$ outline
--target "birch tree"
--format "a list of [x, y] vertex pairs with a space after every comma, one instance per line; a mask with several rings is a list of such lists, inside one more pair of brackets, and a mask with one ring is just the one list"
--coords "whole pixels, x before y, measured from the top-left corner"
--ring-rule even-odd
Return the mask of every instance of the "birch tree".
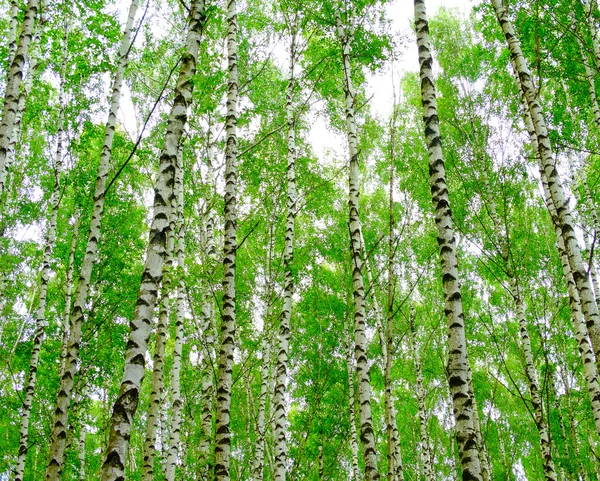
[[165, 139], [160, 158], [158, 176], [156, 182], [153, 214], [141, 283], [127, 346], [123, 376], [118, 396], [113, 406], [108, 442], [101, 471], [101, 481], [122, 479], [124, 474], [132, 422], [136, 412], [139, 399], [139, 394], [145, 371], [145, 355], [149, 338], [152, 328], [152, 318], [160, 283], [163, 279], [163, 269], [167, 256], [167, 242], [172, 227], [170, 221], [174, 206], [176, 202], [174, 188], [178, 151], [187, 119], [188, 111], [192, 101], [193, 83], [202, 32], [205, 20], [205, 3], [201, 0], [192, 3], [190, 8], [186, 44], [186, 53], [183, 58], [166, 129]]
[[435, 218], [441, 263], [449, 348], [447, 370], [454, 411], [456, 435], [464, 480], [482, 480], [480, 454], [477, 449], [476, 435], [473, 422], [473, 400], [470, 395], [468, 382], [470, 369], [467, 352], [466, 338], [456, 250], [456, 241], [449, 201], [445, 167], [441, 145], [440, 132], [429, 39], [429, 31], [424, 0], [415, 0], [415, 22], [419, 57], [424, 127], [429, 159], [430, 188], [435, 211]]

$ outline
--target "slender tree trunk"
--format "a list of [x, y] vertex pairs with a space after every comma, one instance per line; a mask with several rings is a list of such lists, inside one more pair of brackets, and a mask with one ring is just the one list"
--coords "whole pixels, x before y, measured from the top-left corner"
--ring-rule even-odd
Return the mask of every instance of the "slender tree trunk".
[[176, 233], [177, 240], [176, 247], [176, 255], [178, 274], [178, 278], [175, 327], [175, 333], [173, 357], [171, 375], [172, 407], [172, 414], [168, 453], [165, 470], [165, 481], [174, 481], [177, 458], [180, 451], [180, 435], [183, 407], [180, 380], [184, 329], [185, 307], [185, 235], [184, 202], [183, 167], [182, 151], [180, 147], [178, 155], [175, 177], [175, 190], [177, 202]]
[[556, 219], [562, 235], [572, 274], [576, 284], [583, 312], [597, 360], [600, 360], [600, 319], [598, 313], [598, 308], [582, 258], [581, 250], [578, 244], [575, 233], [575, 225], [556, 168], [546, 125], [535, 89], [532, 84], [529, 70], [513, 28], [501, 0], [491, 0], [508, 45], [513, 65], [518, 76], [520, 87], [527, 102], [528, 109], [535, 131], [540, 162], [540, 172], [547, 182], [551, 198], [556, 214]]
[[224, 272], [223, 289], [223, 304], [222, 313], [216, 406], [215, 467], [214, 481], [230, 481], [230, 449], [231, 445], [230, 414], [233, 358], [236, 323], [236, 296], [235, 281], [237, 238], [237, 201], [236, 197], [237, 185], [237, 145], [238, 59], [237, 30], [238, 29], [236, 0], [227, 0], [227, 22], [228, 26], [227, 43], [229, 76], [228, 85], [226, 127], [225, 208], [225, 224], [223, 268]]
[[29, 51], [39, 7], [39, 0], [29, 0], [26, 8], [25, 15], [22, 25], [20, 38], [13, 58], [8, 68], [8, 72], [6, 86], [4, 94], [4, 103], [2, 116], [0, 124], [0, 202], [2, 202], [6, 180], [6, 167], [7, 157], [10, 141], [14, 131], [14, 124], [18, 106], [19, 92]]
[[371, 391], [367, 357], [367, 343], [366, 332], [363, 269], [363, 261], [361, 257], [361, 226], [358, 209], [359, 185], [357, 133], [354, 108], [354, 91], [351, 78], [350, 51], [350, 42], [353, 34], [352, 29], [343, 25], [339, 10], [336, 15], [337, 38], [341, 43], [345, 82], [345, 101], [346, 123], [350, 158], [349, 165], [349, 225], [350, 229], [354, 306], [355, 356], [357, 367], [360, 425], [360, 436], [363, 447], [363, 456], [365, 467], [365, 481], [379, 480], [380, 476], [378, 470], [371, 411]]
[[45, 480], [50, 481], [60, 481], [63, 465], [69, 412], [75, 377], [78, 371], [80, 345], [82, 337], [82, 330], [93, 266], [96, 262], [101, 223], [104, 207], [106, 180], [109, 172], [113, 141], [116, 125], [116, 117], [119, 106], [121, 89], [131, 42], [133, 23], [140, 0], [132, 0], [120, 50], [119, 62], [113, 83], [109, 114], [105, 128], [105, 134], [94, 191], [92, 218], [89, 228], [85, 252], [79, 275], [79, 279], [69, 323], [69, 338], [65, 365], [55, 405], [49, 451], [50, 459], [46, 469]]
[[593, 17], [594, 9], [597, 9], [597, 4], [596, 0], [586, 0], [583, 4], [587, 23], [589, 28], [592, 41], [593, 50], [596, 62], [596, 65], [600, 65], [600, 44], [598, 38], [598, 28], [596, 22]]
[[64, 374], [67, 352], [67, 348], [69, 336], [69, 319], [71, 310], [73, 289], [74, 285], [73, 280], [73, 276], [75, 268], [75, 256], [79, 232], [80, 217], [78, 212], [76, 212], [73, 222], [73, 232], [72, 236], [65, 284], [66, 284], [65, 301], [65, 310], [62, 325], [62, 338], [61, 361], [60, 378]]
[[265, 422], [267, 393], [269, 389], [270, 353], [270, 342], [269, 337], [266, 332], [266, 321], [269, 317], [265, 315], [265, 324], [262, 335], [262, 360], [261, 383], [261, 388], [259, 398], [259, 405], [257, 419], [257, 439], [255, 453], [255, 459], [253, 469], [253, 481], [263, 481], [264, 471], [265, 441]]
[[456, 427], [456, 434], [464, 481], [482, 480], [482, 470], [473, 419], [473, 400], [470, 394], [468, 381], [470, 368], [468, 360], [462, 300], [460, 291], [456, 242], [446, 182], [445, 167], [442, 153], [436, 96], [433, 77], [428, 26], [424, 0], [415, 0], [415, 21], [419, 54], [422, 100], [424, 112], [423, 116], [429, 159], [430, 187], [434, 206], [442, 273], [443, 288], [445, 300], [445, 312], [447, 321], [449, 350], [447, 367], [449, 385], [452, 397]]
[[284, 265], [284, 301], [279, 324], [279, 342], [276, 369], [275, 389], [273, 401], [275, 414], [274, 419], [275, 427], [274, 431], [275, 445], [275, 481], [285, 481], [286, 477], [287, 451], [286, 435], [287, 431], [286, 394], [288, 379], [288, 359], [290, 332], [290, 325], [293, 297], [295, 291], [292, 267], [293, 259], [293, 249], [297, 194], [296, 195], [295, 164], [297, 153], [295, 142], [294, 92], [295, 83], [294, 71], [296, 52], [296, 43], [297, 27], [294, 20], [291, 30], [290, 63], [290, 70], [286, 96], [287, 136], [287, 212], [283, 261]]
[[8, 42], [8, 51], [9, 49], [8, 57], [7, 66], [10, 67], [14, 59], [17, 47], [17, 30], [18, 26], [19, 4], [19, 0], [11, 0], [10, 15], [10, 19], [9, 30], [7, 38]]
[[350, 437], [349, 441], [351, 450], [351, 459], [352, 465], [353, 481], [357, 481], [360, 480], [360, 473], [358, 461], [358, 440], [356, 426], [355, 399], [354, 376], [355, 370], [352, 353], [349, 332], [350, 328], [349, 324], [344, 326], [346, 354], [346, 361], [348, 378], [349, 394]]
[[[559, 253], [568, 290], [571, 315], [574, 324], [576, 337], [578, 344], [592, 408], [597, 433], [600, 437], [600, 381], [596, 359], [583, 314], [579, 294], [571, 269], [563, 235], [556, 210], [552, 198], [545, 172], [541, 169], [541, 180], [544, 196], [544, 200], [555, 229]], [[522, 85], [518, 82], [521, 91], [524, 113], [524, 122], [529, 135], [532, 148], [537, 155], [541, 157], [541, 150], [538, 146], [538, 140], [530, 113], [528, 109], [524, 92]]]
[[[61, 195], [61, 187], [63, 144], [64, 114], [65, 107], [64, 94], [66, 59], [66, 54], [62, 63], [59, 99], [59, 109], [56, 151], [53, 161], [54, 179], [54, 185], [50, 200], [50, 217], [45, 237], [45, 243], [42, 264], [38, 308], [36, 313], [35, 332], [32, 351], [26, 384], [21, 417], [19, 447], [17, 465], [15, 472], [15, 481], [22, 481], [24, 472], [27, 454], [29, 433], [29, 425], [35, 389], [39, 357], [47, 326], [46, 311], [47, 292], [51, 273], [51, 264], [53, 249], [55, 244], [58, 213]], [[66, 44], [67, 31], [65, 31], [65, 42]]]
[[392, 392], [392, 370], [393, 360], [392, 356], [393, 338], [394, 304], [395, 277], [394, 272], [394, 241], [393, 230], [395, 222], [393, 214], [394, 160], [394, 136], [395, 126], [392, 124], [391, 135], [391, 155], [389, 189], [389, 204], [388, 245], [387, 272], [388, 276], [387, 289], [387, 319], [384, 362], [384, 383], [387, 439], [388, 449], [388, 481], [404, 481], [404, 478], [396, 413]]
[[187, 120], [188, 110], [192, 103], [193, 83], [201, 36], [205, 19], [204, 0], [198, 0], [191, 3], [185, 54], [182, 61], [173, 103], [167, 124], [165, 138], [156, 182], [153, 215], [143, 274], [126, 350], [123, 377], [118, 396], [114, 404], [110, 425], [109, 438], [101, 473], [101, 481], [114, 481], [123, 479], [131, 429], [139, 398], [139, 394], [145, 370], [145, 355], [152, 326], [151, 321], [156, 301], [159, 286], [163, 277], [163, 267], [167, 257], [167, 240], [172, 229], [169, 221], [176, 203], [174, 186], [178, 152], [181, 139]]
[[[201, 427], [201, 432], [199, 444], [199, 479], [204, 480], [208, 478], [213, 469], [211, 453], [212, 428], [213, 424], [214, 370], [213, 364], [215, 343], [216, 342], [214, 305], [210, 293], [212, 286], [207, 282], [205, 288], [205, 299], [202, 306], [203, 332], [203, 345], [201, 393], [202, 406]], [[214, 212], [209, 201], [207, 201], [208, 209], [206, 213], [205, 228], [205, 240], [206, 264], [210, 266], [216, 266], [218, 261], [217, 256], [217, 251], [214, 239]], [[214, 167], [216, 160], [216, 154], [214, 126], [210, 118], [207, 143], [207, 166], [208, 170], [207, 181], [208, 186], [214, 186]]]
[[425, 405], [425, 392], [423, 384], [422, 366], [420, 356], [420, 349], [417, 340], [417, 335], [415, 327], [415, 314], [414, 307], [411, 305], [410, 319], [411, 338], [413, 349], [413, 356], [416, 373], [418, 406], [419, 404], [418, 414], [420, 431], [421, 445], [421, 455], [424, 471], [426, 481], [435, 481], [433, 465], [429, 448], [429, 437], [427, 433], [427, 426], [428, 422]]
[[[173, 258], [175, 227], [175, 208], [170, 214], [170, 227], [168, 233], [165, 261], [163, 268], [158, 320], [155, 339], [151, 388], [146, 425], [146, 433], [143, 450], [142, 481], [152, 481], [155, 476], [154, 470], [156, 450], [157, 429], [161, 413], [161, 409], [164, 405], [163, 400], [165, 395], [164, 390], [165, 386], [164, 379], [164, 364], [166, 341], [169, 324], [169, 307], [170, 281]], [[163, 423], [161, 431], [165, 429]]]

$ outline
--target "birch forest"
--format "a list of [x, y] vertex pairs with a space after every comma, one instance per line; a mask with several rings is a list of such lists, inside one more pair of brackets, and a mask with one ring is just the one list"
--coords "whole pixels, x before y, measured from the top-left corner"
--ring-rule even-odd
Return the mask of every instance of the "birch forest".
[[600, 481], [600, 5], [594, 0], [0, 0], [0, 481], [442, 481]]

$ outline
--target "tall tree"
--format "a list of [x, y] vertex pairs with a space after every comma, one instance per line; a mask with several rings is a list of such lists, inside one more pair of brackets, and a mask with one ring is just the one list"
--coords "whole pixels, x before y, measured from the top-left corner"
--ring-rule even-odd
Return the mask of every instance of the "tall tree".
[[69, 323], [69, 336], [64, 371], [61, 376], [59, 390], [55, 403], [50, 444], [50, 456], [45, 477], [47, 481], [59, 481], [63, 469], [67, 427], [69, 422], [69, 409], [72, 397], [75, 378], [78, 371], [79, 358], [83, 324], [93, 267], [96, 261], [101, 233], [101, 225], [104, 208], [106, 183], [109, 171], [114, 137], [123, 81], [132, 40], [133, 26], [140, 0], [132, 0], [119, 52], [119, 60], [112, 86], [109, 113], [105, 128], [105, 134], [94, 189], [92, 217], [88, 232], [85, 254], [79, 273], [79, 279]]
[[214, 481], [230, 481], [230, 461], [231, 439], [230, 414], [233, 358], [235, 345], [236, 315], [236, 284], [237, 215], [237, 118], [239, 81], [238, 76], [238, 44], [237, 37], [238, 25], [236, 0], [227, 0], [227, 50], [229, 75], [227, 93], [226, 138], [225, 193], [223, 269], [223, 300], [221, 320], [220, 345], [218, 367], [218, 377], [216, 393], [216, 424]]
[[463, 480], [482, 480], [480, 455], [478, 451], [473, 418], [473, 400], [469, 391], [469, 374], [470, 368], [468, 359], [462, 299], [460, 290], [456, 240], [449, 201], [445, 167], [441, 143], [440, 128], [432, 67], [432, 58], [429, 37], [429, 30], [424, 0], [415, 0], [415, 22], [419, 55], [423, 117], [429, 160], [430, 190], [435, 210], [435, 219], [441, 264], [449, 347], [447, 368], [449, 384], [454, 410], [456, 438], [461, 462]]
[[39, 8], [39, 0], [29, 0], [27, 4], [24, 18], [22, 24], [18, 44], [13, 57], [11, 53], [9, 58], [11, 61], [8, 69], [7, 80], [4, 95], [4, 102], [2, 116], [0, 123], [0, 206], [3, 199], [6, 181], [6, 165], [11, 139], [14, 134], [14, 125], [18, 104], [20, 88], [24, 73], [25, 65], [27, 61], [31, 42], [33, 35]]
[[164, 143], [161, 154], [155, 190], [153, 216], [140, 288], [132, 321], [125, 356], [125, 366], [118, 396], [113, 406], [110, 424], [109, 436], [101, 471], [102, 481], [123, 479], [132, 424], [137, 408], [141, 386], [145, 371], [145, 354], [152, 329], [152, 319], [159, 287], [163, 279], [163, 268], [167, 255], [167, 243], [172, 227], [170, 220], [176, 204], [174, 189], [178, 152], [193, 94], [193, 78], [196, 72], [199, 48], [205, 20], [205, 5], [203, 0], [196, 0], [190, 5], [186, 46], [186, 51], [183, 57], [167, 125]]
[[361, 256], [361, 245], [362, 229], [358, 210], [359, 188], [359, 172], [358, 168], [359, 156], [357, 140], [357, 130], [355, 118], [355, 95], [352, 82], [350, 55], [350, 47], [354, 27], [351, 23], [355, 20], [348, 14], [345, 25], [342, 21], [342, 12], [336, 9], [336, 33], [341, 45], [344, 76], [345, 107], [347, 136], [349, 151], [349, 221], [353, 287], [355, 343], [355, 357], [357, 366], [360, 430], [360, 436], [363, 447], [363, 455], [365, 466], [365, 476], [368, 481], [378, 480], [379, 476], [372, 420], [371, 405], [371, 390], [367, 359], [366, 318], [363, 271], [363, 260]]

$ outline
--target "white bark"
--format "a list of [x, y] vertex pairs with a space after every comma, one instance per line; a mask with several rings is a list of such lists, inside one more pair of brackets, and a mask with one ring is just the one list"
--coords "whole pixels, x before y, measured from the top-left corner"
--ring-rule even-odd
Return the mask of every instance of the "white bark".
[[89, 228], [85, 252], [81, 267], [73, 308], [70, 316], [69, 327], [70, 331], [66, 359], [55, 406], [52, 424], [52, 433], [50, 441], [50, 459], [46, 469], [45, 481], [60, 481], [61, 473], [63, 468], [67, 426], [75, 376], [78, 371], [80, 345], [82, 337], [82, 326], [88, 298], [89, 286], [93, 267], [96, 261], [101, 232], [100, 228], [104, 205], [104, 194], [109, 169], [122, 83], [132, 36], [134, 18], [139, 4], [139, 0], [132, 0], [120, 50], [119, 62], [113, 83], [109, 113], [105, 129], [105, 135], [95, 184], [92, 213], [92, 218]]
[[[199, 444], [199, 470], [200, 479], [206, 479], [212, 471], [211, 442], [213, 438], [212, 431], [213, 422], [214, 372], [213, 368], [215, 344], [217, 337], [215, 333], [215, 310], [211, 293], [213, 286], [208, 282], [204, 285], [205, 299], [202, 306], [203, 339], [202, 352], [202, 363], [201, 400], [202, 404], [201, 429]], [[216, 267], [218, 261], [217, 256], [217, 251], [214, 239], [214, 212], [211, 201], [207, 201], [208, 208], [205, 217], [205, 242], [204, 249], [206, 253], [205, 262], [209, 269]], [[214, 173], [216, 158], [214, 123], [209, 119], [207, 146], [207, 185], [214, 189]]]
[[10, 140], [14, 132], [14, 124], [18, 106], [19, 92], [24, 72], [25, 63], [27, 60], [36, 20], [39, 8], [39, 0], [29, 0], [26, 9], [18, 44], [11, 62], [8, 68], [8, 73], [4, 97], [4, 103], [2, 117], [0, 123], [0, 204], [4, 194], [6, 179], [6, 165], [9, 149]]
[[9, 49], [7, 65], [9, 68], [14, 59], [17, 47], [17, 32], [18, 24], [19, 4], [18, 0], [11, 0], [10, 15], [10, 19], [9, 30], [7, 38], [8, 42], [8, 51]]
[[360, 480], [360, 473], [358, 461], [358, 440], [356, 426], [355, 399], [354, 376], [355, 370], [352, 353], [349, 332], [349, 326], [344, 325], [344, 329], [346, 353], [346, 361], [348, 378], [349, 396], [350, 437], [349, 441], [351, 450], [351, 458], [353, 481], [357, 481]]
[[464, 480], [482, 480], [482, 470], [473, 419], [473, 400], [470, 394], [468, 379], [470, 368], [468, 360], [462, 299], [460, 291], [457, 253], [453, 222], [450, 207], [441, 142], [429, 38], [429, 33], [424, 0], [415, 0], [415, 22], [419, 55], [423, 116], [429, 159], [430, 188], [435, 209], [435, 218], [441, 263], [449, 348], [447, 369], [449, 385], [453, 403], [456, 434]]
[[115, 481], [123, 479], [132, 424], [137, 408], [141, 386], [145, 371], [145, 355], [152, 326], [152, 319], [159, 286], [163, 277], [163, 269], [167, 256], [167, 240], [172, 229], [170, 222], [172, 206], [176, 205], [174, 187], [176, 166], [179, 147], [187, 119], [188, 111], [193, 99], [193, 78], [195, 74], [200, 41], [205, 18], [204, 2], [200, 0], [191, 3], [185, 54], [182, 61], [173, 101], [166, 128], [165, 140], [161, 154], [155, 190], [153, 216], [140, 288], [132, 321], [125, 356], [125, 363], [122, 381], [112, 412], [108, 443], [101, 471], [101, 481]]
[[286, 97], [287, 139], [287, 207], [283, 263], [284, 263], [284, 300], [283, 307], [280, 317], [276, 370], [275, 387], [273, 402], [274, 406], [275, 470], [274, 481], [285, 481], [286, 477], [287, 451], [287, 443], [286, 438], [287, 430], [286, 395], [288, 379], [288, 361], [290, 330], [290, 322], [294, 291], [295, 293], [294, 278], [292, 269], [293, 257], [293, 246], [297, 196], [295, 174], [295, 163], [297, 155], [295, 140], [294, 95], [295, 80], [294, 69], [296, 58], [296, 43], [297, 27], [295, 22], [291, 25], [290, 68]]
[[53, 190], [49, 201], [50, 207], [50, 216], [45, 237], [44, 251], [41, 269], [41, 277], [38, 306], [36, 314], [34, 339], [28, 374], [25, 386], [25, 392], [21, 414], [20, 437], [17, 464], [14, 477], [15, 481], [22, 481], [26, 462], [29, 433], [29, 424], [36, 382], [38, 364], [41, 347], [44, 339], [47, 325], [46, 314], [46, 307], [48, 284], [50, 279], [52, 254], [56, 239], [56, 232], [58, 213], [61, 195], [62, 158], [63, 152], [64, 104], [64, 77], [66, 65], [66, 54], [62, 62], [60, 90], [59, 95], [59, 113], [55, 156], [53, 160], [54, 182]]
[[180, 451], [180, 436], [183, 406], [180, 383], [185, 311], [185, 282], [184, 278], [185, 268], [185, 236], [184, 203], [183, 168], [182, 149], [180, 149], [177, 161], [175, 180], [175, 188], [177, 203], [176, 232], [177, 241], [176, 248], [176, 257], [179, 280], [177, 288], [177, 294], [174, 347], [171, 375], [172, 406], [172, 415], [169, 445], [165, 470], [165, 481], [174, 481], [177, 458]]
[[[146, 433], [143, 450], [142, 481], [152, 481], [156, 475], [154, 470], [156, 450], [157, 430], [161, 414], [161, 409], [164, 405], [163, 401], [165, 396], [164, 369], [165, 352], [169, 321], [169, 315], [170, 273], [173, 262], [174, 236], [174, 221], [175, 209], [171, 209], [165, 260], [163, 268], [157, 328], [156, 327], [151, 388], [146, 425]], [[165, 428], [163, 423], [161, 433]]]
[[237, 201], [236, 197], [237, 185], [237, 117], [238, 91], [238, 56], [237, 33], [238, 28], [236, 0], [227, 0], [227, 23], [228, 27], [227, 40], [228, 64], [229, 75], [228, 84], [226, 125], [225, 210], [224, 214], [225, 222], [223, 269], [224, 270], [220, 349], [219, 355], [216, 409], [215, 460], [214, 481], [230, 481], [230, 451], [231, 445], [230, 414], [233, 356], [235, 344], [236, 314], [236, 294], [235, 281], [237, 238]]
[[266, 315], [262, 336], [262, 351], [261, 388], [259, 398], [259, 404], [257, 418], [257, 425], [255, 457], [253, 469], [253, 481], [263, 481], [264, 473], [265, 439], [266, 430], [265, 429], [266, 406], [267, 394], [269, 389], [271, 348], [269, 336], [266, 331], [266, 322], [269, 316]]
[[570, 211], [569, 202], [565, 195], [556, 167], [545, 120], [543, 116], [535, 88], [532, 83], [529, 69], [512, 25], [509, 19], [505, 8], [501, 0], [491, 0], [497, 17], [504, 33], [511, 56], [513, 66], [518, 77], [521, 90], [527, 102], [527, 109], [535, 130], [540, 163], [540, 174], [546, 179], [552, 202], [556, 215], [556, 221], [561, 232], [569, 262], [571, 272], [576, 284], [583, 312], [597, 360], [600, 360], [600, 318], [598, 314], [598, 308], [583, 261], [580, 247], [577, 241], [575, 233], [575, 225]]
[[429, 437], [427, 433], [427, 427], [428, 421], [425, 403], [425, 391], [423, 383], [423, 378], [420, 354], [420, 349], [417, 338], [417, 334], [415, 326], [415, 313], [414, 308], [412, 305], [409, 319], [411, 332], [411, 338], [413, 350], [413, 358], [416, 372], [417, 390], [416, 392], [418, 401], [418, 413], [421, 443], [421, 459], [423, 464], [425, 479], [427, 481], [435, 481], [433, 466], [429, 446]]
[[73, 229], [65, 284], [66, 284], [65, 295], [65, 310], [62, 323], [62, 338], [61, 361], [60, 378], [64, 374], [69, 334], [69, 319], [71, 311], [73, 289], [74, 285], [73, 280], [75, 255], [79, 233], [79, 229], [80, 217], [78, 211], [73, 222]]
[[343, 25], [339, 11], [336, 11], [336, 33], [342, 47], [342, 58], [344, 70], [346, 124], [350, 158], [349, 163], [349, 227], [350, 231], [354, 306], [355, 352], [358, 383], [360, 438], [363, 445], [363, 457], [365, 468], [365, 480], [370, 481], [379, 480], [371, 410], [371, 391], [367, 357], [366, 318], [363, 272], [363, 261], [361, 257], [361, 226], [358, 208], [359, 186], [357, 131], [354, 108], [354, 92], [351, 76], [350, 51], [350, 43], [353, 35], [352, 28]]

